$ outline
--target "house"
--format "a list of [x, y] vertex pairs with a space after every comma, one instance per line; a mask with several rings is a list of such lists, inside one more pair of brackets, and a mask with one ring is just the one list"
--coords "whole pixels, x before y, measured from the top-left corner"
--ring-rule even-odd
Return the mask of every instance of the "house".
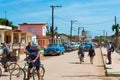
[[49, 37], [46, 37], [46, 27], [47, 23], [37, 23], [31, 24], [33, 23], [27, 24], [29, 23], [22, 23], [24, 24], [19, 24], [20, 26], [20, 30], [27, 32], [32, 32], [35, 37], [36, 34], [37, 42], [40, 46], [41, 47], [43, 48], [48, 46], [49, 42]]
[[61, 44], [62, 43], [66, 42], [64, 43], [70, 43], [70, 40], [68, 35], [64, 34], [60, 34], [60, 36], [59, 36], [61, 40]]
[[27, 43], [32, 41], [32, 36], [33, 34], [29, 32], [25, 32], [20, 30], [12, 30], [12, 28], [8, 26], [6, 26], [0, 25], [0, 43], [2, 43], [6, 42], [9, 46], [10, 50], [17, 49], [15, 48], [20, 49], [21, 52], [24, 52], [25, 47], [27, 44]]

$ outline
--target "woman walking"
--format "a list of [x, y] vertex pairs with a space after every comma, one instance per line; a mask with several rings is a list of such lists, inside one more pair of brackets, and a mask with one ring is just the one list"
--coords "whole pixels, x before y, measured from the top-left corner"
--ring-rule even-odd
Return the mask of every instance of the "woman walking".
[[93, 47], [92, 46], [91, 44], [88, 55], [90, 58], [90, 63], [93, 64], [93, 59], [95, 55], [95, 51]]

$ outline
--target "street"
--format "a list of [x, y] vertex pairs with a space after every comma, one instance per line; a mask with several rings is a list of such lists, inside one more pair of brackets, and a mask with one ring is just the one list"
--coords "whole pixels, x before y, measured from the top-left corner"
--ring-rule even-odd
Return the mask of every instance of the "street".
[[103, 80], [100, 78], [105, 76], [103, 64], [100, 52], [99, 51], [101, 50], [97, 49], [96, 50], [96, 56], [93, 64], [94, 65], [90, 64], [88, 55], [88, 52], [85, 52], [85, 56], [84, 63], [80, 64], [79, 59], [77, 55], [77, 51], [66, 53], [63, 55], [52, 58], [48, 60], [45, 60], [42, 62], [45, 66], [46, 71], [45, 75], [44, 80]]
[[[44, 80], [119, 80], [115, 78], [109, 78], [105, 77], [105, 73], [102, 57], [100, 51], [100, 49], [98, 48], [94, 51], [96, 52], [96, 56], [95, 56], [93, 64], [90, 64], [88, 53], [89, 52], [85, 52], [85, 56], [84, 61], [82, 64], [80, 64], [79, 59], [77, 53], [77, 51], [69, 52], [63, 54], [65, 55], [55, 56], [54, 56], [50, 58], [42, 59], [42, 64], [44, 64], [45, 70], [46, 72], [45, 73]], [[9, 80], [9, 74], [7, 73], [3, 73], [2, 78], [1, 76], [0, 80]], [[23, 65], [23, 61], [21, 61], [18, 63], [22, 66]]]

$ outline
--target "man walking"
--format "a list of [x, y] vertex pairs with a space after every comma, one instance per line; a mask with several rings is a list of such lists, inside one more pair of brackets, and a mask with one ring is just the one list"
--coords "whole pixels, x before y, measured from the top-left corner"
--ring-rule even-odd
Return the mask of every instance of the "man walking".
[[111, 64], [112, 62], [111, 58], [111, 54], [112, 50], [111, 51], [112, 47], [112, 42], [108, 42], [107, 47], [107, 53], [108, 63], [106, 64]]

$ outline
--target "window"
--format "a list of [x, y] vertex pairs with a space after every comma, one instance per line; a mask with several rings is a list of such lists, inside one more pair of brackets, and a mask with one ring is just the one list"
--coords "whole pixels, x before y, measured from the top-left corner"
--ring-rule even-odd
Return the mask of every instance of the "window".
[[28, 32], [31, 32], [32, 31], [31, 27], [28, 27]]

